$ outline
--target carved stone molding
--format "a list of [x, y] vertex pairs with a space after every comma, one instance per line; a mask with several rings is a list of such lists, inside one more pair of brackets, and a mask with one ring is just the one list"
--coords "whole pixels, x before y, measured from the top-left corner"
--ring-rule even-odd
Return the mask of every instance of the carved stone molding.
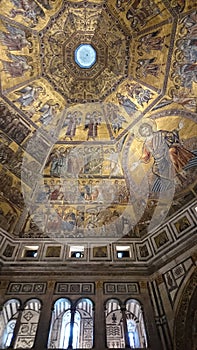
[[192, 333], [193, 323], [195, 316], [195, 311], [197, 308], [197, 268], [189, 280], [189, 281], [184, 291], [180, 301], [176, 315], [175, 321], [174, 334], [174, 350], [193, 350], [194, 348], [192, 345]]

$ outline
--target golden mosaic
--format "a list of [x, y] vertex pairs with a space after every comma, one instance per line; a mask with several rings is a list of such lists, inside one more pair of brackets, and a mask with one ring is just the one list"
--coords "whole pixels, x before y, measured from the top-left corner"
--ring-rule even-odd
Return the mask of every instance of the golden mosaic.
[[[112, 241], [123, 237], [140, 239], [148, 234], [168, 217], [197, 196], [196, 178], [197, 152], [197, 50], [196, 46], [197, 20], [197, 2], [189, 0], [166, 1], [156, 0], [75, 1], [49, 0], [1, 0], [0, 19], [0, 45], [1, 49], [0, 68], [0, 189], [0, 226], [13, 235], [27, 238], [36, 237], [88, 238], [98, 240], [101, 236]], [[75, 60], [76, 49], [82, 44], [92, 45], [96, 53], [96, 61], [87, 68], [80, 67]], [[157, 239], [152, 242], [159, 249]]]

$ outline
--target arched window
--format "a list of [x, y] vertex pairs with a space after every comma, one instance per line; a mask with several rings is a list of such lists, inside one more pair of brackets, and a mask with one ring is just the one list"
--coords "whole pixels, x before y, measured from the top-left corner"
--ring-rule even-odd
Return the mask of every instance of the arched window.
[[86, 298], [79, 300], [76, 305], [76, 313], [78, 313], [80, 318], [80, 323], [78, 328], [79, 334], [79, 346], [77, 347], [82, 348], [89, 349], [93, 347], [93, 304], [91, 300]]
[[133, 299], [129, 299], [126, 303], [126, 316], [127, 328], [129, 344], [131, 348], [147, 348], [147, 339], [144, 322], [143, 314], [142, 309], [140, 304], [137, 300]]
[[143, 315], [140, 303], [136, 300], [130, 299], [126, 302], [126, 306], [124, 305], [121, 306], [119, 301], [116, 299], [111, 299], [107, 301], [106, 306], [105, 314], [106, 318], [106, 334], [107, 346], [109, 349], [120, 348], [118, 349], [131, 348], [147, 348], [147, 339], [146, 335], [144, 322]]
[[93, 344], [93, 305], [91, 300], [87, 299], [81, 299], [74, 304], [71, 304], [70, 300], [62, 298], [55, 302], [54, 309], [52, 314], [51, 325], [48, 344], [48, 349], [67, 349], [72, 346], [73, 349], [86, 348], [92, 348]]
[[106, 318], [106, 330], [107, 346], [109, 349], [112, 348], [125, 348], [124, 329], [123, 321], [123, 317], [119, 301], [115, 299], [111, 299], [107, 301], [106, 306], [105, 314]]
[[21, 349], [31, 349], [34, 345], [35, 338], [37, 330], [40, 314], [41, 304], [39, 300], [35, 299], [32, 299], [27, 302], [26, 303], [23, 311], [21, 317], [19, 330], [16, 339], [14, 346], [14, 349], [20, 348]]
[[4, 304], [0, 315], [0, 347], [1, 349], [5, 349], [9, 347], [11, 343], [12, 340], [15, 327], [17, 318], [19, 313], [20, 303], [17, 299], [11, 299]]
[[71, 315], [71, 303], [68, 299], [62, 298], [55, 302], [53, 311], [52, 313], [51, 324], [48, 343], [48, 348], [53, 349], [59, 348], [63, 349], [67, 349], [69, 344], [70, 331]]

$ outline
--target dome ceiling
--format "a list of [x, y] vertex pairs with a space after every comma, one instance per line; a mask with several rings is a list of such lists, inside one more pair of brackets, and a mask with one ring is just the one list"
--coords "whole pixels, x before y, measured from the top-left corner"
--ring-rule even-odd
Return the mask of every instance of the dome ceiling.
[[[0, 134], [0, 177], [1, 181], [0, 226], [13, 235], [25, 238], [32, 237], [86, 237], [94, 241], [105, 237], [111, 241], [124, 237], [142, 238], [185, 204], [197, 196], [196, 181], [197, 57], [196, 38], [197, 2], [188, 0], [166, 1], [139, 0], [95, 1], [27, 0], [1, 0], [0, 21], [1, 65]], [[85, 45], [92, 51], [83, 51], [81, 64], [79, 49]], [[87, 58], [90, 54], [94, 56], [90, 64]]]

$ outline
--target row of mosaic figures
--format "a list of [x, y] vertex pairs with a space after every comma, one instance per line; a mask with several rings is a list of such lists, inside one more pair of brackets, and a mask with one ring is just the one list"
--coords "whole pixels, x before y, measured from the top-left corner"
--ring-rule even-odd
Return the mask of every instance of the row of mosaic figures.
[[[38, 23], [39, 18], [43, 19], [45, 18], [45, 14], [44, 10], [51, 10], [52, 5], [56, 1], [52, 0], [38, 0], [38, 3], [34, 1], [28, 0], [25, 1], [21, 0], [17, 1], [15, 0], [11, 0], [13, 7], [10, 12], [10, 17], [14, 18], [18, 15], [22, 15], [27, 23], [30, 27], [35, 27]], [[141, 1], [135, 1], [130, 7], [126, 14], [126, 18], [131, 22], [131, 26], [134, 30], [138, 31], [140, 27], [142, 27], [147, 23], [153, 18], [161, 14], [162, 10], [161, 11], [159, 7], [154, 1], [150, 0], [144, 0], [141, 5]], [[172, 2], [171, 6], [179, 12], [183, 12], [185, 5], [185, 0], [179, 0], [175, 2]], [[125, 2], [121, 0], [117, 0], [116, 7], [119, 11], [124, 12], [125, 10], [124, 5], [125, 7]]]
[[[12, 61], [2, 61], [4, 66], [4, 70], [8, 72], [13, 77], [15, 77], [23, 75], [25, 71], [33, 69], [29, 63], [33, 60], [29, 57], [25, 56], [18, 56], [11, 53], [13, 51], [21, 51], [24, 47], [28, 47], [31, 52], [32, 43], [30, 40], [30, 33], [6, 23], [5, 25], [7, 32], [1, 32], [1, 42], [10, 50], [9, 57]], [[195, 28], [196, 24], [195, 17], [196, 13], [194, 11], [192, 14], [187, 15], [181, 19], [180, 24], [187, 30], [186, 43], [179, 41], [179, 50], [184, 50], [185, 57], [195, 63], [195, 43], [193, 40], [195, 33]], [[138, 47], [140, 56], [144, 52], [156, 51], [161, 50], [164, 46], [169, 47], [165, 42], [165, 36], [159, 36], [161, 30], [157, 30], [140, 37]], [[137, 65], [136, 71], [141, 75], [145, 77], [149, 74], [157, 77], [160, 70], [160, 65], [156, 63], [156, 56], [148, 59], [139, 59]], [[158, 15], [160, 12], [158, 5], [153, 6], [153, 1], [147, 0], [146, 8], [139, 10], [142, 15], [143, 10], [146, 12], [145, 19], [143, 16], [143, 27], [144, 25], [144, 21], [147, 20], [147, 5], [151, 15]], [[130, 9], [127, 13], [130, 19], [134, 20], [134, 13], [136, 9], [132, 9], [132, 16], [129, 15]], [[23, 2], [18, 1], [16, 5], [20, 8]], [[138, 6], [137, 2], [135, 2], [135, 6]], [[15, 6], [16, 2], [13, 0]], [[121, 1], [120, 3], [119, 9], [121, 6]], [[17, 11], [20, 13], [21, 9]], [[50, 7], [49, 3], [47, 6]], [[31, 6], [32, 4], [26, 6]], [[36, 3], [38, 7], [40, 6]]]
[[[46, 170], [45, 173], [48, 175], [66, 178], [68, 177], [75, 178], [92, 174], [110, 177], [123, 177], [122, 166], [120, 162], [122, 145], [125, 139], [115, 146], [108, 149], [101, 146], [95, 147], [56, 147], [49, 156], [45, 166]], [[191, 152], [184, 147], [179, 136], [179, 131], [185, 126], [182, 120], [176, 129], [172, 131], [160, 130], [154, 131], [152, 126], [148, 123], [142, 123], [139, 128], [139, 133], [141, 137], [145, 139], [142, 149], [142, 155], [139, 162], [135, 162], [129, 170], [132, 172], [141, 162], [147, 163], [154, 157], [153, 172], [158, 177], [163, 177], [167, 178], [171, 174], [175, 172], [176, 179], [181, 182], [185, 179], [184, 168], [193, 162], [194, 167], [196, 155], [195, 150]], [[1, 133], [1, 138], [3, 142], [0, 145], [0, 155], [1, 163], [15, 174], [20, 177], [21, 169], [23, 161], [24, 152], [19, 146], [15, 152], [9, 146], [11, 142], [11, 137], [16, 139], [20, 132], [15, 124], [9, 130], [3, 126], [3, 132], [7, 130], [9, 137]], [[42, 163], [47, 155], [47, 149], [51, 145], [47, 145], [45, 141], [36, 136], [26, 140], [23, 146], [38, 162]], [[39, 164], [29, 158], [29, 162], [26, 161], [27, 169], [23, 168], [25, 182], [29, 183], [28, 174], [38, 168], [39, 171]], [[158, 170], [163, 168], [164, 160], [158, 159], [157, 154], [161, 152], [165, 144], [166, 150], [165, 173], [158, 175]], [[155, 150], [153, 147], [156, 139], [160, 139], [161, 142]], [[17, 134], [15, 138], [10, 132], [10, 130], [17, 130]], [[18, 127], [18, 123], [19, 119], [16, 119]], [[25, 135], [21, 138], [24, 139]], [[27, 175], [25, 172], [27, 170]]]
[[26, 24], [31, 28], [35, 28], [38, 23], [39, 19], [44, 19], [45, 17], [45, 11], [48, 11], [52, 9], [52, 5], [54, 4], [55, 0], [38, 0], [38, 2], [37, 2], [33, 0], [10, 0], [13, 6], [9, 13], [10, 17], [14, 19], [19, 15], [23, 17]]
[[[153, 251], [156, 253], [170, 246], [174, 241], [173, 236], [175, 235], [177, 240], [182, 239], [182, 235], [190, 235], [195, 232], [195, 222], [192, 213], [187, 212], [181, 216], [171, 221], [159, 232], [152, 234], [150, 238], [146, 239], [142, 242], [135, 242], [135, 248], [136, 252], [133, 251], [134, 247], [130, 240], [132, 238], [142, 238], [143, 234], [135, 230], [137, 224], [134, 228], [128, 218], [124, 214], [120, 218], [114, 208], [110, 213], [108, 209], [108, 215], [105, 219], [106, 229], [102, 229], [103, 220], [100, 220], [100, 230], [94, 231], [100, 234], [97, 238], [101, 237], [102, 232], [106, 233], [110, 238], [107, 228], [112, 231], [115, 238], [115, 229], [119, 230], [119, 238], [127, 238], [127, 241], [119, 241], [118, 247], [118, 251], [121, 251], [121, 245], [124, 250], [127, 245], [127, 259], [136, 260], [135, 256], [139, 259], [143, 260], [152, 257]], [[70, 251], [66, 245], [62, 245], [62, 239], [68, 237], [77, 238], [85, 237], [91, 239], [89, 235], [93, 227], [91, 222], [98, 219], [99, 213], [95, 216], [96, 211], [91, 210], [86, 212], [67, 211], [58, 209], [59, 219], [56, 214], [56, 222], [50, 214], [50, 220], [41, 216], [40, 211], [37, 217], [29, 216], [25, 224], [20, 233], [20, 237], [29, 238], [49, 236], [57, 240], [60, 239], [60, 242], [55, 244], [54, 243], [48, 244], [42, 243], [46, 247], [39, 247], [39, 252], [43, 252], [41, 257], [39, 253], [39, 259], [54, 258], [60, 258], [64, 255], [63, 252], [66, 248], [66, 257], [69, 258]], [[117, 259], [117, 249], [116, 245], [98, 244], [91, 244], [89, 251], [90, 259], [98, 258]], [[4, 248], [2, 248], [2, 256], [8, 258], [12, 259], [13, 255], [16, 250], [17, 242], [15, 245], [4, 241]], [[5, 229], [5, 221], [11, 219], [11, 208], [6, 208], [7, 215], [0, 214], [0, 225]], [[18, 255], [19, 260], [22, 253], [21, 248]], [[1, 213], [5, 207], [1, 206]], [[79, 220], [83, 220], [80, 226]], [[84, 258], [87, 259], [86, 253]], [[47, 229], [47, 233], [43, 232]], [[109, 221], [111, 217], [112, 222]], [[101, 219], [102, 213], [99, 218]], [[147, 231], [144, 234], [146, 235]]]
[[125, 180], [108, 180], [103, 179], [93, 180], [77, 180], [69, 179], [60, 181], [52, 179], [47, 181], [46, 179], [42, 190], [41, 192], [42, 186], [39, 187], [39, 192], [36, 198], [36, 202], [40, 203], [47, 202], [56, 201], [60, 201], [64, 203], [71, 203], [75, 204], [80, 203], [109, 203], [124, 204], [128, 203], [129, 199], [129, 192], [125, 182]]
[[[101, 206], [95, 207], [88, 206], [87, 208], [83, 207], [59, 206], [53, 206], [48, 212], [42, 208], [39, 207], [37, 213], [28, 217], [24, 226], [21, 231], [22, 236], [27, 237], [47, 235], [47, 234], [51, 235], [55, 234], [57, 237], [63, 233], [63, 237], [76, 237], [90, 236], [94, 233], [97, 232], [98, 237], [105, 235], [116, 237], [139, 238], [146, 234], [151, 220], [144, 221], [140, 221], [133, 213], [131, 218], [132, 207], [117, 207], [111, 206], [107, 208]], [[194, 228], [194, 223], [189, 214], [187, 214], [173, 221], [171, 225], [172, 229], [178, 239], [183, 234], [188, 232]], [[155, 250], [159, 250], [162, 246], [171, 242], [172, 238], [167, 228], [157, 235], [154, 240]], [[142, 244], [140, 250], [144, 250], [145, 256], [149, 255], [147, 246]]]
[[86, 207], [59, 206], [55, 205], [48, 210], [40, 207], [27, 220], [23, 228], [21, 233], [24, 237], [28, 237], [28, 235], [39, 236], [50, 234], [51, 235], [56, 234], [57, 236], [63, 234], [63, 237], [82, 237], [86, 235], [92, 236], [96, 231], [98, 235], [102, 236], [107, 234], [111, 236], [118, 236], [128, 233], [129, 228], [133, 226], [131, 221], [125, 211], [127, 207], [123, 206], [117, 208], [112, 205], [107, 208], [102, 206]]
[[[171, 75], [173, 79], [177, 80], [177, 76], [181, 82], [183, 87], [191, 90], [193, 82], [196, 82], [196, 50], [195, 41], [196, 23], [195, 19], [196, 13], [192, 13], [182, 19], [182, 26], [187, 32], [181, 39], [177, 41], [177, 47], [176, 54], [177, 60], [174, 64], [174, 70]], [[37, 121], [46, 126], [60, 113], [61, 108], [59, 104], [52, 100], [48, 100], [45, 104], [32, 106], [37, 100], [40, 94], [46, 94], [45, 88], [41, 85], [32, 84], [16, 91], [16, 95], [21, 95], [15, 98], [14, 102], [19, 104], [20, 108], [29, 108], [28, 112], [31, 117], [37, 111], [40, 115], [37, 120]], [[152, 93], [150, 90], [144, 88], [138, 84], [127, 84], [126, 88], [129, 96], [125, 96], [119, 93], [116, 95], [118, 103], [123, 107], [127, 114], [131, 115], [134, 111], [138, 110], [137, 106], [129, 97], [137, 99], [138, 103], [143, 106], [143, 102], [147, 102], [151, 99]], [[173, 89], [170, 89], [169, 94], [170, 98], [165, 99], [155, 107], [157, 109], [173, 102], [177, 102], [184, 106], [192, 111], [196, 109], [196, 100], [195, 96], [186, 97], [185, 92], [182, 90], [177, 91]], [[77, 129], [82, 122], [81, 116], [76, 112], [66, 115], [64, 127], [67, 128], [65, 132], [65, 139], [69, 137], [70, 141], [75, 135]], [[94, 113], [86, 115], [84, 126], [84, 130], [88, 128], [87, 140], [92, 139], [98, 136], [98, 126], [103, 122], [101, 116], [97, 116], [96, 121]], [[116, 133], [122, 128], [122, 124], [127, 122], [124, 116], [120, 115], [116, 112], [112, 111], [108, 116], [112, 126], [112, 130]], [[142, 74], [145, 76], [149, 74], [155, 75], [158, 70], [158, 67], [153, 68], [155, 58], [140, 60], [139, 63], [139, 67], [147, 67], [147, 72]], [[24, 62], [24, 55], [22, 61], [20, 57], [12, 54], [13, 63], [13, 67], [17, 66], [18, 62]], [[11, 62], [7, 62], [5, 65], [6, 70], [11, 67]], [[159, 40], [156, 46], [151, 48], [156, 50], [160, 48]], [[21, 75], [21, 69], [19, 73], [9, 72], [13, 76]], [[154, 32], [150, 34], [154, 40], [158, 33]], [[180, 65], [180, 57], [183, 57], [185, 63]], [[147, 48], [151, 47], [150, 42]]]

